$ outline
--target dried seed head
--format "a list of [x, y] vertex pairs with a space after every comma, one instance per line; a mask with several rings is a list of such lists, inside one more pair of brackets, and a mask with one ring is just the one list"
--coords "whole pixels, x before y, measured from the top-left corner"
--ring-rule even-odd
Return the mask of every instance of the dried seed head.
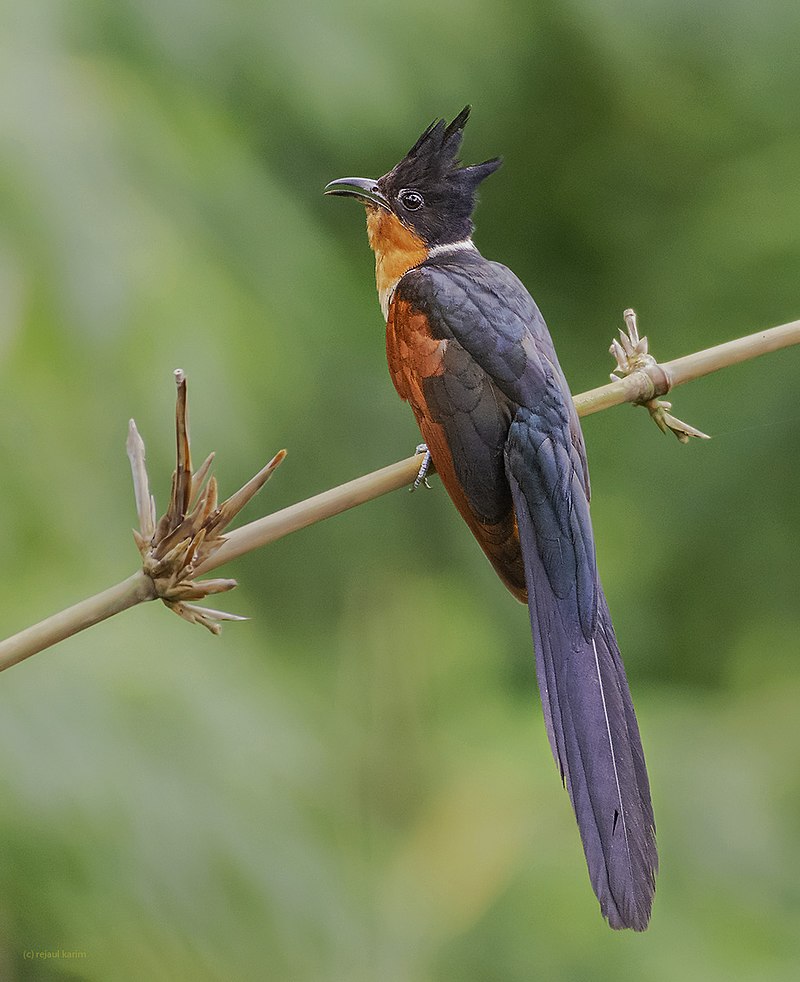
[[174, 374], [177, 386], [176, 419], [176, 468], [173, 474], [169, 506], [163, 516], [157, 521], [155, 502], [150, 492], [145, 460], [145, 446], [133, 420], [130, 421], [127, 450], [131, 465], [139, 527], [133, 534], [142, 559], [144, 572], [153, 580], [157, 596], [177, 614], [190, 622], [200, 624], [218, 635], [221, 621], [247, 619], [232, 614], [204, 608], [187, 602], [232, 589], [238, 584], [232, 579], [196, 580], [193, 572], [213, 556], [225, 540], [224, 531], [240, 511], [264, 485], [285, 457], [285, 451], [280, 450], [264, 468], [222, 504], [218, 504], [216, 478], [209, 476], [214, 454], [208, 456], [196, 473], [192, 473], [190, 442], [187, 423], [187, 387], [185, 374], [179, 368]]

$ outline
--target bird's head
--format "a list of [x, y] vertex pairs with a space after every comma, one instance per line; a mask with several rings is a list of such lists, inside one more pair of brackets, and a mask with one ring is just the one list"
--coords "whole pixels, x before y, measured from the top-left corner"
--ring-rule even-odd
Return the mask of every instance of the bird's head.
[[[366, 205], [371, 244], [378, 254], [394, 239], [416, 241], [425, 249], [469, 239], [473, 231], [472, 214], [474, 210], [478, 185], [501, 165], [500, 157], [467, 167], [459, 166], [458, 155], [470, 109], [467, 105], [448, 125], [443, 118], [431, 123], [400, 162], [380, 179], [346, 178], [331, 182], [325, 189], [325, 194], [356, 197]], [[412, 235], [403, 237], [403, 230]]]

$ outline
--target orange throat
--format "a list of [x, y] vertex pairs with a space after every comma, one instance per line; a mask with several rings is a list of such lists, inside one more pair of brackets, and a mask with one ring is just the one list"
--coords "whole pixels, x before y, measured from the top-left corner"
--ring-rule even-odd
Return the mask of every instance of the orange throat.
[[422, 239], [400, 222], [396, 216], [377, 206], [367, 205], [367, 227], [369, 242], [376, 256], [376, 284], [380, 302], [384, 317], [388, 317], [388, 310], [395, 287], [402, 276], [411, 269], [421, 264], [427, 258], [428, 250]]

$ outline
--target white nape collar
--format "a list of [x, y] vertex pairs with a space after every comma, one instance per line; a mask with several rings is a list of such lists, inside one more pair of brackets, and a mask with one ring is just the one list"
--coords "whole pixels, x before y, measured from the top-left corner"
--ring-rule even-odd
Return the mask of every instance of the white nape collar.
[[432, 246], [428, 251], [428, 259], [440, 255], [463, 250], [477, 250], [471, 238], [467, 238], [456, 242], [441, 244]]

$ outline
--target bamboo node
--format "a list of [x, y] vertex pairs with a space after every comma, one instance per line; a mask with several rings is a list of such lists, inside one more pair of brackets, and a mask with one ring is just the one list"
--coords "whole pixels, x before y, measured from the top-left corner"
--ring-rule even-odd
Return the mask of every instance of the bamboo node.
[[638, 375], [642, 388], [642, 394], [633, 404], [646, 407], [653, 420], [663, 433], [672, 432], [681, 443], [688, 443], [690, 438], [710, 439], [708, 435], [668, 413], [673, 404], [656, 398], [669, 392], [672, 386], [672, 381], [667, 370], [661, 366], [649, 351], [648, 337], [639, 335], [636, 312], [629, 307], [623, 314], [627, 330], [619, 329], [620, 340], [613, 339], [609, 350], [618, 364], [610, 376], [612, 382]]

